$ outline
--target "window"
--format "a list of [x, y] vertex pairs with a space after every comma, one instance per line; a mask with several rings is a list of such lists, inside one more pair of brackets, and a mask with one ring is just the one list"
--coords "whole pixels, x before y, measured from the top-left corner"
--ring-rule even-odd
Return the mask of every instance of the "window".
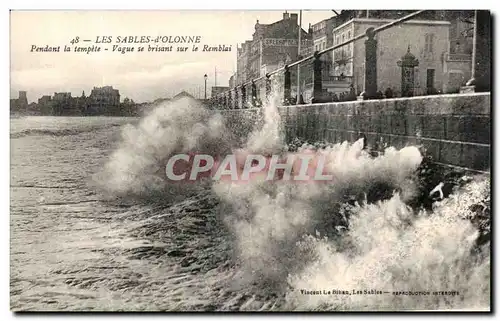
[[436, 69], [427, 69], [427, 88], [428, 90], [432, 90], [434, 88], [435, 70]]
[[430, 53], [434, 52], [433, 51], [434, 35], [435, 34], [426, 34], [425, 37], [425, 52]]
[[348, 39], [352, 38], [351, 37], [351, 31], [348, 31]]

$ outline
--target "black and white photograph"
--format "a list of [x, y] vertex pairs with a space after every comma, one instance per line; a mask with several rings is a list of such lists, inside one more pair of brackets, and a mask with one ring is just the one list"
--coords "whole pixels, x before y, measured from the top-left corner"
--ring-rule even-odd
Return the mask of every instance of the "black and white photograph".
[[491, 212], [492, 122], [492, 12], [488, 10], [401, 10], [396, 8], [375, 10], [309, 9], [256, 10], [10, 10], [9, 50], [10, 54], [10, 183], [9, 288], [10, 312], [293, 312], [492, 312]]

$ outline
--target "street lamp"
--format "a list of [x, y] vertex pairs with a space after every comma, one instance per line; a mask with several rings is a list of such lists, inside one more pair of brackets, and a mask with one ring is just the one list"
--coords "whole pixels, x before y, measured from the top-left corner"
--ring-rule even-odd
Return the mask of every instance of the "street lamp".
[[207, 97], [207, 79], [208, 77], [206, 73], [204, 76], [205, 84], [204, 98], [206, 101]]

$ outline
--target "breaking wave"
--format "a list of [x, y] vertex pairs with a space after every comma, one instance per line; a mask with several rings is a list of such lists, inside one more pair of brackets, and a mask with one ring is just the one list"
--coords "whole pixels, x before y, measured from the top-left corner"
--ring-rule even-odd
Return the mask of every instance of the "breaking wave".
[[[231, 236], [233, 259], [239, 270], [237, 284], [280, 297], [280, 304], [272, 305], [274, 310], [387, 310], [490, 309], [489, 196], [489, 177], [477, 177], [458, 186], [446, 197], [433, 201], [430, 208], [415, 204], [415, 200], [429, 193], [420, 182], [418, 169], [422, 167], [424, 156], [416, 145], [398, 149], [389, 146], [378, 158], [371, 155], [362, 140], [335, 144], [290, 146], [286, 145], [276, 104], [272, 102], [257, 112], [260, 122], [247, 121], [251, 130], [243, 134], [247, 139], [241, 143], [242, 134], [234, 130], [244, 126], [245, 119], [236, 119], [233, 112], [230, 122], [221, 112], [209, 111], [193, 100], [187, 98], [159, 106], [137, 124], [123, 127], [121, 145], [111, 156], [102, 173], [96, 176], [96, 182], [109, 196], [154, 201], [174, 202], [199, 193], [213, 193], [220, 203], [217, 210]], [[304, 152], [320, 153], [326, 156], [326, 166], [335, 179], [328, 183], [286, 184], [253, 181], [248, 184], [236, 184], [225, 181], [212, 182], [208, 180], [195, 184], [166, 184], [164, 177], [165, 159], [176, 153], [196, 152], [222, 156], [236, 149], [262, 154]], [[310, 294], [333, 290], [349, 294]], [[455, 295], [435, 294], [439, 291], [459, 293]], [[427, 291], [429, 295], [408, 295]]]
[[122, 197], [135, 197], [143, 199], [170, 202], [177, 199], [182, 199], [188, 195], [195, 194], [201, 190], [199, 185], [165, 185], [165, 164], [169, 157], [177, 153], [183, 153], [194, 151], [199, 153], [224, 154], [230, 152], [231, 138], [227, 134], [222, 115], [211, 113], [196, 101], [188, 98], [184, 98], [176, 102], [168, 102], [159, 106], [143, 118], [138, 125], [127, 124], [122, 130], [122, 140], [118, 149], [110, 156], [110, 160], [105, 166], [105, 170], [95, 178], [98, 185], [111, 195]]

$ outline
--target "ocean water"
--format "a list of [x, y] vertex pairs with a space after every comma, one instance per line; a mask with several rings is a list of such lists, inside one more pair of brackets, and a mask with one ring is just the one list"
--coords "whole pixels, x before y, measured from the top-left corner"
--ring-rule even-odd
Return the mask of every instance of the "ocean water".
[[[11, 309], [15, 311], [216, 311], [237, 310], [265, 311], [324, 310], [414, 310], [445, 309], [488, 310], [490, 306], [490, 262], [489, 241], [478, 246], [477, 239], [486, 227], [473, 223], [478, 207], [485, 204], [490, 194], [488, 177], [476, 177], [446, 198], [435, 203], [432, 209], [423, 210], [408, 205], [419, 191], [415, 172], [423, 160], [419, 149], [412, 146], [399, 150], [388, 148], [382, 157], [374, 158], [364, 153], [360, 142], [333, 144], [319, 151], [327, 155], [327, 165], [335, 174], [334, 184], [281, 184], [258, 182], [243, 185], [209, 181], [185, 185], [166, 185], [161, 174], [165, 159], [174, 153], [191, 151], [221, 154], [237, 149], [255, 153], [288, 152], [280, 128], [280, 118], [272, 104], [263, 109], [263, 123], [257, 125], [243, 146], [236, 146], [221, 117], [186, 99], [160, 106], [143, 119], [99, 117], [28, 117], [11, 120]], [[402, 295], [398, 291], [448, 291], [448, 294]], [[303, 145], [300, 150], [315, 150], [314, 146]]]

